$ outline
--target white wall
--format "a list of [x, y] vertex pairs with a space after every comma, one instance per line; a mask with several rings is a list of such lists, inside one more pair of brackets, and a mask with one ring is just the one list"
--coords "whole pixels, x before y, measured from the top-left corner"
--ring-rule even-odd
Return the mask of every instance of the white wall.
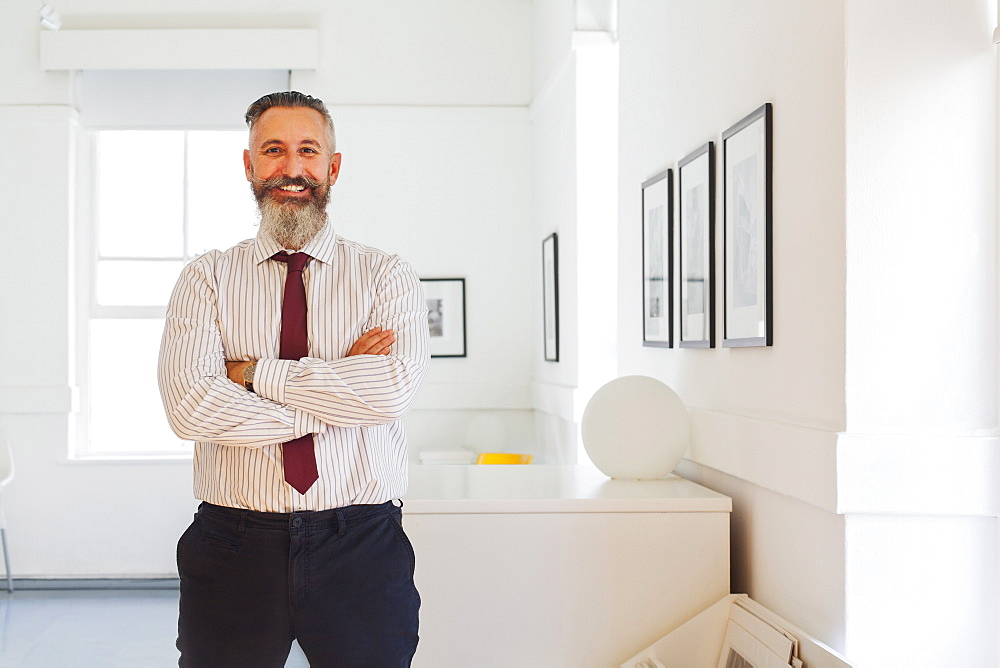
[[[58, 5], [65, 30], [80, 28], [261, 27], [319, 27], [321, 48], [319, 69], [292, 72], [291, 86], [323, 97], [335, 114], [345, 169], [331, 208], [338, 230], [350, 238], [402, 254], [427, 277], [463, 277], [467, 280], [469, 357], [433, 360], [424, 391], [406, 422], [414, 450], [460, 445], [469, 441], [521, 445], [535, 436], [531, 387], [536, 254], [531, 227], [531, 134], [530, 130], [532, 3], [525, 0], [405, 2], [303, 2], [276, 17], [273, 2], [254, 0], [235, 6], [226, 0], [182, 1], [162, 7], [141, 7], [124, 0], [67, 0]], [[174, 544], [194, 509], [189, 462], [74, 463], [67, 460], [74, 388], [73, 277], [75, 104], [74, 78], [67, 72], [43, 72], [38, 65], [38, 3], [19, 0], [5, 4], [0, 30], [0, 138], [19, 157], [0, 166], [0, 197], [11, 203], [0, 225], [0, 244], [9, 249], [34, 248], [44, 239], [47, 253], [45, 276], [31, 293], [20, 287], [33, 259], [16, 253], [6, 261], [0, 303], [4, 313], [26, 313], [23, 320], [0, 318], [0, 431], [11, 440], [18, 474], [5, 493], [14, 574], [18, 577], [174, 575]]]
[[[752, 3], [714, 2], [629, 2], [619, 4], [621, 119], [619, 187], [619, 373], [654, 375], [675, 389], [692, 411], [695, 437], [683, 473], [748, 503], [734, 503], [733, 583], [805, 630], [831, 642], [843, 637], [841, 577], [843, 544], [842, 523], [835, 514], [835, 439], [844, 426], [844, 164], [843, 7], [835, 1], [804, 3], [780, 0]], [[774, 105], [774, 347], [750, 349], [663, 349], [642, 347], [640, 183], [707, 142], [714, 141], [717, 161], [716, 267], [722, 268], [722, 131], [767, 101]], [[801, 559], [788, 545], [806, 542], [814, 559]], [[717, 287], [716, 324], [722, 325], [722, 291]], [[782, 546], [770, 541], [784, 537]]]
[[[466, 278], [467, 359], [433, 359], [413, 414], [407, 417], [411, 452], [477, 445], [465, 438], [472, 421], [483, 409], [493, 411], [502, 422], [506, 436], [495, 445], [505, 450], [530, 451], [544, 461], [546, 453], [535, 445], [530, 385], [536, 331], [532, 316], [539, 278], [532, 249], [531, 218], [531, 122], [526, 107], [383, 107], [334, 105], [338, 128], [338, 149], [345, 154], [341, 177], [332, 195], [331, 214], [340, 234], [404, 256], [424, 278]], [[465, 410], [465, 425], [455, 410]], [[451, 419], [444, 420], [441, 411], [450, 411]]]
[[[989, 38], [997, 18], [992, 1], [867, 3], [848, 0], [683, 3], [638, 0], [620, 4], [621, 95], [619, 372], [651, 374], [675, 388], [691, 409], [695, 437], [681, 473], [733, 497], [733, 590], [746, 592], [861, 665], [1000, 665], [996, 644], [997, 539], [996, 204], [996, 54]], [[771, 349], [659, 350], [640, 347], [639, 184], [707, 140], [715, 140], [721, 178], [721, 131], [766, 101], [774, 104], [774, 345]], [[722, 178], [718, 179], [716, 230], [722, 227]], [[919, 637], [923, 653], [902, 649]]]
[[[945, 7], [933, 2], [915, 3], [889, 0], [878, 3], [847, 2], [847, 16], [848, 242], [848, 320], [847, 412], [850, 430], [865, 433], [975, 433], [997, 427], [997, 411], [995, 241], [996, 143], [995, 48], [990, 37], [997, 10], [989, 0], [964, 0]], [[902, 374], [916, 358], [921, 360], [919, 374]], [[867, 380], [873, 374], [883, 380], [876, 384]]]

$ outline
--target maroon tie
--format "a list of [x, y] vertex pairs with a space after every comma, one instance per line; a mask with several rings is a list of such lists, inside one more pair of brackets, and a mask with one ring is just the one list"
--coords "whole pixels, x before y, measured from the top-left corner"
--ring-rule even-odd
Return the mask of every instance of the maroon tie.
[[[279, 253], [271, 258], [288, 264], [288, 271], [285, 283], [282, 307], [282, 318], [279, 355], [281, 359], [300, 359], [308, 355], [308, 340], [306, 295], [302, 275], [303, 270], [310, 257], [304, 253], [297, 253], [290, 255]], [[282, 449], [285, 481], [301, 494], [305, 494], [318, 478], [318, 473], [314, 450], [313, 434], [308, 434], [283, 444]]]

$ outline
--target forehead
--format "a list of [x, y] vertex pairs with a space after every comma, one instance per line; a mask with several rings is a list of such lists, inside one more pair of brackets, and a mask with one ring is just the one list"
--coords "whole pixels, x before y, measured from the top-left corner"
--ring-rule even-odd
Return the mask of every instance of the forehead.
[[310, 141], [326, 145], [326, 125], [325, 120], [321, 113], [313, 109], [305, 107], [272, 107], [264, 112], [255, 124], [251, 136], [251, 143], [257, 145], [269, 141], [278, 141], [289, 144], [296, 144], [306, 141]]

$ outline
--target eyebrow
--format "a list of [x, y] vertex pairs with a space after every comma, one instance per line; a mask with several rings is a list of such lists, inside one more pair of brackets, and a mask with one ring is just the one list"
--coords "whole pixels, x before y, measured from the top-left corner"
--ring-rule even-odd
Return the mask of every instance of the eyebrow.
[[[277, 139], [271, 139], [266, 141], [261, 144], [261, 148], [276, 145], [283, 145], [286, 143]], [[322, 147], [319, 141], [311, 139], [305, 139], [300, 142], [299, 145], [309, 145], [318, 147]]]

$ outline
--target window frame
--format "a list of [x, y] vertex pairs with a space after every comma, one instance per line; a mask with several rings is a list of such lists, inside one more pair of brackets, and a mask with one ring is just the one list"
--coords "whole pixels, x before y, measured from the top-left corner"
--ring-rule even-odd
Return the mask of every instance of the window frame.
[[[94, 448], [92, 437], [92, 421], [93, 401], [91, 352], [92, 348], [91, 323], [96, 320], [165, 320], [166, 305], [110, 305], [98, 303], [97, 284], [99, 262], [106, 261], [181, 262], [185, 265], [196, 257], [190, 250], [188, 173], [189, 137], [191, 132], [211, 131], [246, 132], [246, 127], [241, 125], [215, 126], [192, 126], [179, 127], [111, 127], [99, 126], [81, 127], [77, 137], [75, 253], [73, 273], [76, 280], [75, 311], [72, 321], [75, 331], [75, 383], [78, 388], [77, 412], [71, 415], [69, 461], [187, 461], [193, 457], [193, 443], [174, 436], [164, 420], [163, 426], [177, 447], [129, 450], [105, 450]], [[182, 257], [101, 256], [100, 249], [99, 191], [100, 187], [100, 134], [107, 131], [168, 131], [184, 133], [183, 178]]]

